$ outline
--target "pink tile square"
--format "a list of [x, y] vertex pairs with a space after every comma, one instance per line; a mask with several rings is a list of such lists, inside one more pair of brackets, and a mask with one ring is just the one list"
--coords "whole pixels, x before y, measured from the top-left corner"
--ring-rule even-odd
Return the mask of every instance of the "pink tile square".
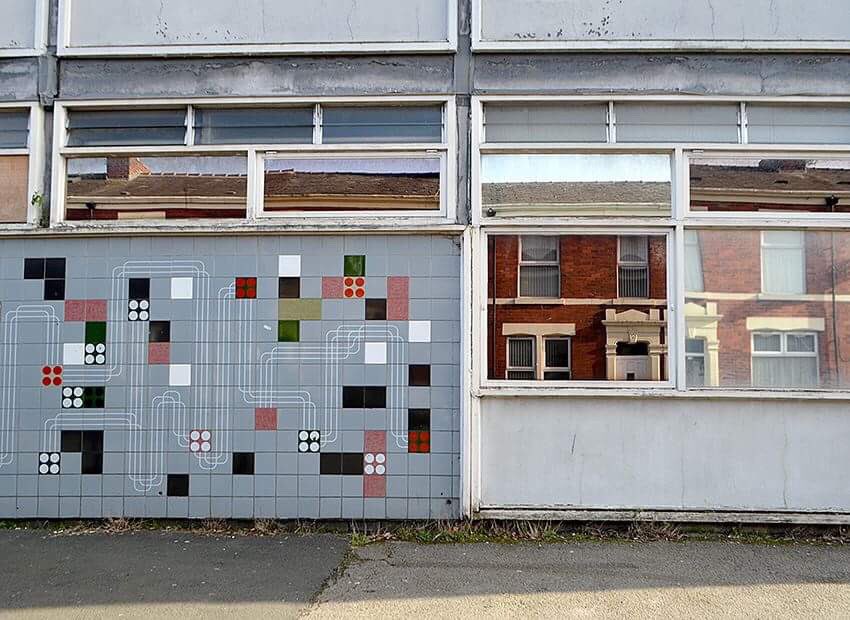
[[342, 277], [322, 277], [322, 298], [327, 299], [344, 299], [344, 282]]
[[386, 453], [387, 440], [386, 439], [386, 431], [365, 431], [364, 436], [364, 453]]
[[387, 321], [405, 321], [409, 320], [409, 300], [406, 298], [389, 298], [387, 301]]
[[152, 365], [161, 365], [170, 364], [170, 343], [149, 343], [148, 348], [148, 363]]
[[387, 278], [387, 299], [409, 299], [409, 277], [405, 276], [391, 276]]
[[80, 300], [67, 300], [65, 303], [64, 321], [69, 322], [81, 322], [86, 320], [86, 301]]
[[86, 303], [86, 321], [92, 321], [103, 322], [107, 321], [107, 300], [88, 300]]
[[386, 497], [386, 476], [368, 475], [363, 477], [364, 491], [364, 497]]
[[260, 431], [273, 431], [277, 430], [277, 409], [273, 408], [257, 408], [255, 411], [255, 430]]

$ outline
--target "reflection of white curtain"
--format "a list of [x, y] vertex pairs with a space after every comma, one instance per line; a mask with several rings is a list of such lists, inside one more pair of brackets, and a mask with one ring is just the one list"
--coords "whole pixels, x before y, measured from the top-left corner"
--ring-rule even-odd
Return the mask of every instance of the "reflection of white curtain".
[[685, 290], [689, 292], [704, 292], [703, 267], [701, 249], [700, 250], [698, 231], [685, 231]]
[[758, 387], [801, 388], [818, 386], [817, 359], [813, 357], [785, 357], [781, 356], [771, 357], [753, 357], [753, 386]]
[[523, 265], [520, 269], [520, 296], [525, 297], [558, 298], [560, 293], [560, 270], [558, 266], [551, 266]]
[[762, 258], [763, 266], [763, 292], [778, 294], [804, 294], [806, 289], [805, 279], [804, 233], [800, 231], [764, 231], [763, 238]]

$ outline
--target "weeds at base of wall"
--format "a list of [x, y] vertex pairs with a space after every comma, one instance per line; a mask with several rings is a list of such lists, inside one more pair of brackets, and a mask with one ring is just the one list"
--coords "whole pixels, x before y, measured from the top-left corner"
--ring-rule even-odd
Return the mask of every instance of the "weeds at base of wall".
[[688, 524], [635, 522], [631, 523], [594, 523], [551, 521], [432, 521], [428, 522], [302, 521], [283, 521], [264, 519], [250, 521], [209, 519], [200, 521], [154, 520], [117, 518], [91, 521], [0, 521], [0, 530], [40, 530], [51, 536], [79, 536], [93, 534], [122, 535], [140, 532], [186, 533], [203, 536], [254, 537], [295, 536], [325, 534], [348, 537], [354, 548], [387, 542], [405, 542], [419, 544], [562, 544], [584, 542], [640, 543], [659, 542], [726, 542], [736, 544], [788, 545], [801, 544], [826, 545], [850, 545], [850, 527], [826, 526], [808, 527]]

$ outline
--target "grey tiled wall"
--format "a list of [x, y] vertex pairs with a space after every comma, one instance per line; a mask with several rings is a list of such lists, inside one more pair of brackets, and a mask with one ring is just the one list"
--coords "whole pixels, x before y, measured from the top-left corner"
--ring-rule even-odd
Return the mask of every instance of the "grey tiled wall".
[[361, 518], [450, 518], [459, 516], [460, 251], [457, 239], [443, 236], [313, 236], [107, 238], [3, 241], [0, 250], [0, 517]]

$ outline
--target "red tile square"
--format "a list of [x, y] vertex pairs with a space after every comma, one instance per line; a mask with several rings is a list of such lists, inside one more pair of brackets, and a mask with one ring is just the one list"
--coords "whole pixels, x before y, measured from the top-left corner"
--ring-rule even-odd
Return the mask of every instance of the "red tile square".
[[406, 300], [409, 299], [409, 277], [405, 276], [391, 276], [387, 278], [387, 299], [402, 299]]
[[373, 498], [386, 496], [386, 476], [370, 475], [372, 476], [364, 476], [363, 480], [364, 488], [364, 497], [371, 497]]
[[387, 300], [387, 321], [405, 321], [409, 320], [409, 300], [406, 298], [391, 298]]
[[260, 431], [273, 431], [277, 430], [277, 409], [273, 408], [257, 408], [255, 411], [255, 430]]
[[64, 320], [67, 322], [81, 322], [86, 320], [86, 308], [87, 302], [83, 300], [67, 300], [65, 304]]
[[170, 343], [148, 343], [148, 363], [152, 365], [162, 365], [170, 363]]
[[366, 292], [365, 287], [366, 282], [364, 277], [345, 277], [343, 280], [344, 290], [343, 297], [350, 299], [356, 298], [359, 299], [365, 297]]
[[86, 303], [86, 320], [88, 321], [107, 322], [107, 300], [88, 300]]
[[327, 299], [343, 299], [344, 295], [344, 286], [342, 277], [322, 277], [322, 298]]
[[386, 439], [386, 431], [365, 431], [364, 436], [364, 453], [386, 453], [387, 440]]
[[430, 453], [430, 433], [426, 431], [410, 431], [408, 439], [408, 453]]

